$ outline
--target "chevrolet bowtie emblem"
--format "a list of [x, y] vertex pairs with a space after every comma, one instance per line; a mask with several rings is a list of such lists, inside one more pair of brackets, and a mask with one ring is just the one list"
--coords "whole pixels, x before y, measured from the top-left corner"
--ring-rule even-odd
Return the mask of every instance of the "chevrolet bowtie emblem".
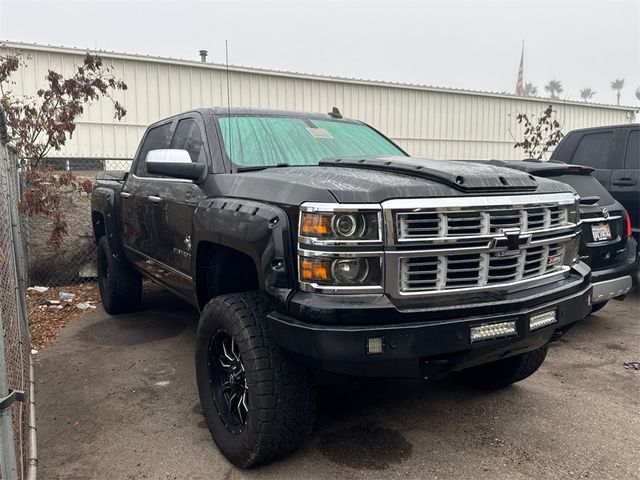
[[531, 234], [523, 234], [518, 227], [511, 229], [504, 229], [502, 232], [504, 236], [493, 238], [490, 245], [491, 250], [496, 252], [500, 255], [513, 255], [518, 253], [521, 249], [526, 247], [530, 244], [531, 238]]

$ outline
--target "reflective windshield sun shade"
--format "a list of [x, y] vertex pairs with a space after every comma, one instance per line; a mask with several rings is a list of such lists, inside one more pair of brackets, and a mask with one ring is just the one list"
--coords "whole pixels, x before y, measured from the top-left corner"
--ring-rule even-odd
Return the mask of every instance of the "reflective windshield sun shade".
[[299, 165], [317, 165], [321, 159], [330, 158], [397, 156], [405, 156], [404, 152], [376, 131], [366, 125], [354, 122], [320, 119], [309, 117], [244, 116], [218, 117], [219, 124], [227, 155], [235, 165], [242, 167], [271, 166], [280, 164]]

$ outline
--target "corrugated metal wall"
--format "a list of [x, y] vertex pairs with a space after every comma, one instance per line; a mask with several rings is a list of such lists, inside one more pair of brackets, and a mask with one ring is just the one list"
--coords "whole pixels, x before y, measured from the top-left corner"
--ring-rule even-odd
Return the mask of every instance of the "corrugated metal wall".
[[[232, 67], [230, 73], [231, 105], [235, 107], [251, 107], [320, 112], [326, 112], [334, 105], [339, 107], [345, 116], [362, 120], [381, 130], [414, 155], [440, 159], [522, 158], [522, 152], [513, 150], [514, 138], [521, 138], [514, 116], [519, 112], [540, 113], [549, 101], [525, 99], [511, 96], [420, 87], [264, 71]], [[121, 123], [113, 120], [113, 110], [106, 100], [89, 107], [83, 116], [71, 141], [55, 156], [78, 157], [131, 158], [147, 125], [161, 118], [195, 107], [227, 105], [226, 71], [219, 65], [123, 54], [101, 53], [103, 58], [128, 85], [129, 89], [116, 96], [129, 111]], [[29, 67], [20, 71], [14, 90], [18, 94], [34, 94], [49, 68], [70, 75], [74, 70], [74, 66], [81, 63], [84, 52], [79, 50], [18, 44], [6, 44], [8, 48], [20, 48], [31, 57]], [[572, 102], [555, 104], [564, 131], [587, 126], [627, 123], [633, 120], [633, 109], [588, 105]]]

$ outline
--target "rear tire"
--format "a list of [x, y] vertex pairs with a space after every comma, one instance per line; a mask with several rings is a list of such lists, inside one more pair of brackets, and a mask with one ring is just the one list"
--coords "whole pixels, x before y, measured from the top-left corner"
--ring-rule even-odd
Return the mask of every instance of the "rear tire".
[[511, 357], [464, 370], [455, 373], [456, 378], [466, 384], [477, 388], [489, 390], [494, 390], [503, 388], [520, 381], [528, 377], [537, 371], [544, 361], [548, 351], [548, 343], [544, 346], [532, 351]]
[[129, 312], [138, 308], [140, 304], [142, 292], [142, 279], [141, 275], [128, 265], [116, 259], [111, 251], [107, 237], [100, 237], [97, 247], [97, 263], [98, 285], [103, 306], [106, 312], [110, 314], [115, 314]]
[[201, 407], [213, 439], [221, 452], [231, 463], [243, 469], [270, 462], [300, 447], [310, 435], [314, 424], [316, 393], [311, 374], [307, 368], [288, 357], [276, 344], [272, 337], [266, 315], [272, 308], [260, 292], [247, 292], [218, 296], [209, 301], [202, 312], [198, 328], [196, 346], [196, 373]]
[[608, 302], [608, 300], [606, 301], [592, 305], [592, 309], [591, 314], [598, 312], [606, 306]]

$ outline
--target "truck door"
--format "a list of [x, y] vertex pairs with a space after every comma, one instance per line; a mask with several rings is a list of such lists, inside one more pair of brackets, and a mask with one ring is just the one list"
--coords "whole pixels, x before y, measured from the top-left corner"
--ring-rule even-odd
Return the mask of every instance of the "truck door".
[[610, 193], [625, 207], [630, 216], [633, 230], [637, 233], [640, 228], [640, 145], [640, 129], [632, 129], [621, 140], [620, 145], [620, 149], [623, 153], [619, 156], [623, 161], [612, 173]]
[[121, 194], [123, 232], [122, 237], [127, 256], [140, 268], [150, 273], [153, 269], [153, 265], [150, 259], [155, 258], [158, 254], [154, 238], [157, 234], [153, 220], [153, 214], [155, 206], [154, 200], [156, 195], [160, 179], [147, 173], [145, 161], [147, 153], [152, 150], [169, 148], [173, 122], [170, 120], [165, 123], [152, 127], [147, 131], [132, 167], [131, 172], [126, 181]]
[[[166, 179], [164, 194], [158, 195], [161, 199], [155, 208], [153, 221], [155, 225], [154, 229], [158, 232], [157, 240], [158, 258], [166, 266], [167, 273], [163, 280], [166, 285], [178, 293], [188, 298], [193, 297], [193, 288], [191, 266], [192, 250], [193, 214], [196, 207], [204, 195], [201, 186], [190, 180], [178, 179]], [[177, 122], [169, 148], [186, 150], [193, 162], [208, 163], [208, 158], [205, 133], [200, 114], [196, 113], [180, 117]]]
[[608, 191], [610, 187], [612, 168], [610, 163], [615, 147], [615, 137], [613, 129], [591, 133], [585, 133], [580, 140], [573, 154], [569, 163], [573, 164], [589, 166], [595, 169], [593, 174]]

